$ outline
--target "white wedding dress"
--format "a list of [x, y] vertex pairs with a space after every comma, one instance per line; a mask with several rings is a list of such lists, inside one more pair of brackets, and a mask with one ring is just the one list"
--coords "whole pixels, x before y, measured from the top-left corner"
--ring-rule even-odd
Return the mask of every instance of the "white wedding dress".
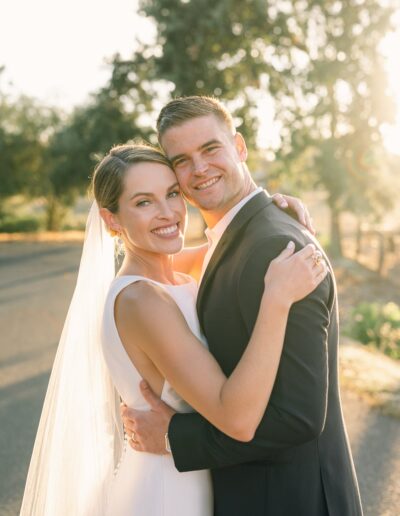
[[[213, 512], [213, 500], [210, 474], [207, 470], [181, 473], [176, 469], [171, 455], [157, 455], [134, 451], [126, 442], [124, 452], [109, 489], [107, 507], [107, 516], [211, 516]], [[197, 286], [195, 280], [179, 285], [167, 285], [138, 276], [122, 276], [114, 279], [110, 287], [104, 310], [102, 334], [102, 345], [104, 356], [116, 389], [122, 399], [129, 407], [141, 410], [149, 410], [149, 406], [140, 393], [139, 384], [142, 378], [129, 358], [119, 337], [114, 318], [114, 306], [117, 295], [130, 284], [137, 281], [150, 281], [164, 288], [177, 304], [193, 333], [205, 343], [202, 337], [196, 313], [196, 304]], [[166, 380], [160, 398], [178, 412], [189, 412], [193, 409], [175, 392]]]

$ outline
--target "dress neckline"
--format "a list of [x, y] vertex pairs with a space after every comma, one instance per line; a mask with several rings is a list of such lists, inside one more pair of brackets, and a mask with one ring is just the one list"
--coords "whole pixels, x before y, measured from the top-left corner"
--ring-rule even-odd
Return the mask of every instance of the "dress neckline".
[[181, 287], [193, 284], [197, 284], [196, 280], [191, 276], [187, 274], [179, 272], [175, 273], [178, 274], [188, 279], [189, 280], [185, 282], [180, 284], [171, 284], [163, 283], [148, 277], [136, 274], [126, 275], [117, 276], [113, 279], [115, 280], [122, 278], [134, 277], [137, 278], [142, 278], [149, 281], [156, 283], [165, 287]]

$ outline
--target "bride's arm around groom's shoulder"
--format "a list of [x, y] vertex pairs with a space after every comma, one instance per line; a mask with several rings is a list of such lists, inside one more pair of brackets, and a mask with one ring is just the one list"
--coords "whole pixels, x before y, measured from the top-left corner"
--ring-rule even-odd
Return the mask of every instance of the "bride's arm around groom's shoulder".
[[[169, 436], [176, 466], [180, 471], [209, 468], [215, 468], [257, 460], [271, 460], [281, 452], [317, 438], [324, 428], [327, 405], [328, 379], [328, 330], [333, 299], [333, 280], [330, 273], [312, 293], [292, 306], [287, 323], [284, 347], [278, 373], [269, 403], [253, 440], [247, 443], [240, 443], [223, 434], [198, 414], [175, 415], [170, 423]], [[217, 285], [213, 284], [213, 295], [220, 296], [221, 303], [229, 297], [229, 303], [236, 303], [249, 336], [257, 316], [262, 289], [262, 279], [269, 262], [279, 253], [288, 238], [265, 238], [249, 249], [247, 260], [240, 263], [236, 272], [236, 284], [230, 289], [219, 290]], [[235, 292], [234, 298], [229, 295]]]

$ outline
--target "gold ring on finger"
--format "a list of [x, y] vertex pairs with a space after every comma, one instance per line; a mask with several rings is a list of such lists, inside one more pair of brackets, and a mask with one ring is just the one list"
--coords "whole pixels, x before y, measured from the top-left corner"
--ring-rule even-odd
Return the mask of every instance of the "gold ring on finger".
[[320, 262], [321, 264], [322, 256], [320, 252], [316, 251], [312, 256], [312, 259], [315, 266], [319, 266]]

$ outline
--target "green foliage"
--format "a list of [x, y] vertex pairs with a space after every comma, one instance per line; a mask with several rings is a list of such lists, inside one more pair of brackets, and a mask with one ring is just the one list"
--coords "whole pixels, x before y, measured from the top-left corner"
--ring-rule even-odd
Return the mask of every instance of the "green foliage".
[[[250, 148], [254, 145], [257, 127], [256, 112], [256, 91], [265, 88], [274, 94], [287, 92], [285, 77], [289, 70], [282, 69], [281, 62], [290, 60], [290, 53], [299, 44], [289, 25], [289, 17], [285, 10], [281, 10], [282, 0], [269, 1], [261, 0], [200, 0], [192, 1], [170, 0], [141, 0], [139, 4], [143, 15], [152, 19], [156, 27], [156, 38], [153, 44], [140, 44], [130, 61], [114, 60], [114, 81], [120, 93], [128, 96], [137, 95], [138, 87], [158, 99], [162, 90], [171, 96], [211, 94], [223, 98], [234, 115], [239, 129], [250, 143]], [[161, 103], [155, 104], [150, 102], [156, 112]]]
[[293, 79], [292, 90], [292, 109], [281, 107], [278, 114], [284, 127], [280, 157], [287, 162], [296, 161], [304, 153], [314, 149], [314, 159], [309, 187], [322, 186], [328, 193], [328, 203], [331, 210], [331, 234], [333, 249], [341, 255], [339, 214], [346, 210], [367, 218], [377, 218], [393, 204], [392, 183], [394, 176], [383, 145], [380, 126], [394, 121], [394, 103], [387, 93], [387, 78], [383, 57], [380, 53], [379, 42], [391, 27], [391, 17], [396, 6], [395, 2], [388, 2], [384, 5], [368, 0], [353, 2], [330, 0], [325, 2], [315, 1], [301, 2], [305, 9], [293, 9], [293, 23], [299, 38], [304, 44], [303, 64]]
[[0, 219], [0, 233], [5, 233], [28, 232], [36, 232], [43, 228], [40, 220], [36, 217], [30, 217], [26, 216], [22, 217], [13, 217], [9, 215]]
[[47, 140], [53, 128], [58, 122], [58, 116], [55, 110], [41, 105], [35, 100], [25, 96], [12, 100], [5, 96], [0, 94], [0, 200], [18, 193], [23, 193], [34, 196], [42, 182], [42, 174], [45, 158], [45, 151]]
[[0, 198], [21, 192], [49, 199], [48, 227], [53, 230], [61, 225], [64, 211], [86, 187], [97, 158], [115, 144], [139, 137], [155, 141], [151, 129], [160, 107], [174, 95], [212, 94], [223, 99], [236, 118], [236, 125], [249, 142], [251, 160], [255, 161], [262, 153], [254, 152], [259, 99], [273, 98], [280, 142], [279, 149], [274, 149], [278, 158], [267, 173], [297, 190], [318, 188], [326, 191], [331, 214], [331, 242], [334, 253], [341, 254], [340, 214], [347, 209], [364, 218], [377, 218], [388, 210], [393, 200], [394, 179], [399, 167], [384, 151], [380, 128], [381, 124], [393, 121], [395, 110], [388, 95], [384, 60], [379, 51], [379, 43], [391, 26], [391, 18], [398, 0], [378, 2], [371, 0], [297, 0], [149, 0], [139, 0], [141, 14], [153, 21], [156, 28], [154, 42], [148, 43], [138, 42], [132, 57], [126, 61], [116, 54], [110, 62], [112, 72], [109, 82], [94, 94], [87, 105], [79, 107], [67, 118], [28, 99], [12, 103], [0, 95]]
[[364, 344], [372, 345], [393, 358], [400, 359], [400, 307], [392, 302], [384, 305], [377, 303], [361, 303], [353, 310], [352, 317], [352, 322], [347, 331], [348, 335]]
[[54, 135], [49, 144], [47, 156], [49, 161], [48, 174], [49, 188], [54, 195], [61, 196], [67, 192], [73, 194], [88, 186], [88, 179], [99, 156], [105, 153], [115, 144], [124, 142], [131, 137], [134, 130], [134, 124], [129, 123], [120, 107], [120, 101], [112, 99], [102, 100], [94, 99], [92, 103], [86, 106], [76, 109], [68, 120]]
[[133, 138], [140, 137], [145, 138], [150, 133], [144, 127], [140, 128], [137, 120], [139, 113], [135, 110], [128, 109], [124, 102], [123, 97], [119, 97], [109, 90], [103, 89], [93, 96], [91, 102], [85, 106], [77, 108], [66, 122], [53, 136], [49, 142], [46, 155], [45, 179], [42, 183], [42, 195], [48, 196], [47, 228], [52, 230], [61, 228], [66, 214], [65, 206], [71, 205], [79, 194], [87, 190], [94, 167], [98, 160], [116, 144], [124, 143]]
[[122, 143], [139, 136], [145, 138], [150, 134], [142, 122], [140, 129], [138, 119], [142, 113], [111, 89], [104, 88], [95, 94], [87, 105], [76, 108], [69, 117], [63, 116], [55, 110], [42, 106], [34, 100], [26, 97], [20, 97], [14, 100], [0, 94], [0, 200], [19, 193], [32, 197], [44, 197], [47, 201], [46, 230], [61, 230], [67, 211], [67, 207], [72, 205], [78, 195], [87, 190], [93, 169], [99, 158], [103, 155], [115, 144]]
[[[303, 188], [322, 188], [327, 191], [332, 223], [331, 228], [332, 251], [341, 255], [340, 213], [348, 209], [362, 217], [377, 217], [392, 204], [392, 171], [382, 144], [380, 124], [393, 121], [394, 108], [392, 100], [388, 97], [384, 60], [379, 51], [379, 42], [389, 29], [396, 2], [377, 3], [371, 0], [352, 2], [341, 0], [305, 0], [293, 2], [281, 0], [161, 0], [141, 0], [139, 4], [143, 15], [153, 20], [156, 28], [155, 42], [141, 45], [129, 61], [114, 58], [112, 85], [119, 95], [142, 101], [153, 115], [170, 96], [201, 94], [213, 94], [224, 99], [237, 118], [237, 125], [248, 141], [250, 149], [255, 145], [257, 97], [273, 96], [276, 118], [281, 124], [280, 136], [281, 144], [277, 154], [282, 166], [274, 167], [277, 176]], [[309, 164], [308, 171], [300, 170], [306, 160]]]

